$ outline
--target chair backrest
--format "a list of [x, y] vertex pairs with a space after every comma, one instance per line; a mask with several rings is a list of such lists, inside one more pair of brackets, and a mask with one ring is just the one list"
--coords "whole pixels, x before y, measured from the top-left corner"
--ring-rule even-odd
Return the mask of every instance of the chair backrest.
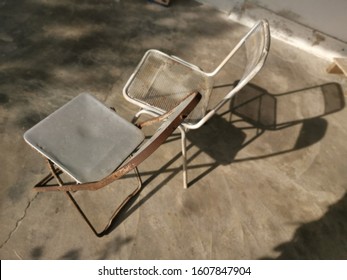
[[225, 96], [216, 106], [214, 106], [199, 123], [194, 126], [199, 127], [215, 114], [218, 109], [219, 109], [237, 93], [241, 89], [260, 71], [264, 64], [268, 54], [270, 47], [270, 31], [268, 21], [264, 19], [254, 25], [252, 28], [239, 42], [228, 55], [214, 71], [208, 74], [210, 76], [216, 76], [223, 68], [228, 61], [243, 47], [245, 48], [246, 56], [246, 63], [243, 74], [237, 85], [229, 92]]
[[264, 64], [270, 49], [270, 31], [268, 22], [264, 19], [253, 26], [253, 27], [243, 38], [235, 47], [223, 62], [218, 66], [214, 72], [219, 72], [224, 66], [229, 59], [239, 50], [244, 46], [246, 53], [246, 65], [242, 76], [237, 85], [226, 95], [224, 99], [229, 99], [246, 84], [260, 71]]
[[245, 48], [246, 52], [247, 63], [242, 77], [239, 82], [233, 90], [229, 92], [226, 98], [229, 99], [238, 91], [250, 81], [262, 68], [266, 60], [270, 47], [270, 31], [268, 22], [266, 20], [262, 20], [255, 25], [244, 38], [242, 41]]

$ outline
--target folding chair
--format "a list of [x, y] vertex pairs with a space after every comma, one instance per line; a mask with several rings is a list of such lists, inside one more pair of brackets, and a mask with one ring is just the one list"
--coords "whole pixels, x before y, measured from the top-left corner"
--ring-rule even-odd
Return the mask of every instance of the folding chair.
[[[140, 124], [136, 126], [122, 118], [91, 95], [85, 93], [79, 95], [30, 129], [24, 135], [25, 141], [45, 158], [51, 172], [33, 188], [36, 192], [55, 191], [64, 191], [97, 237], [104, 235], [120, 211], [141, 189], [142, 185], [137, 166], [154, 152], [181, 123], [184, 119], [194, 108], [201, 98], [200, 93], [192, 93], [169, 112]], [[74, 198], [71, 192], [85, 190], [99, 190], [133, 170], [137, 173], [138, 185], [119, 206], [112, 215], [108, 223], [102, 231], [98, 232], [92, 224]], [[164, 122], [147, 142], [141, 128], [160, 121]], [[76, 183], [64, 183], [61, 177], [62, 172], [75, 179]], [[49, 183], [56, 178], [57, 184]]]
[[[183, 169], [183, 184], [186, 189], [187, 185], [186, 146], [186, 132], [190, 129], [196, 129], [200, 127], [209, 119], [244, 86], [258, 73], [264, 64], [269, 51], [270, 43], [270, 32], [267, 20], [262, 20], [255, 25], [239, 42], [219, 65], [212, 72], [208, 73], [203, 71], [197, 66], [191, 64], [177, 57], [168, 55], [157, 50], [148, 50], [127, 82], [123, 89], [123, 95], [127, 100], [141, 108], [134, 118], [134, 122], [143, 113], [155, 116], [159, 115], [173, 108], [186, 93], [186, 92], [197, 91], [202, 94], [202, 99], [198, 105], [182, 124], [180, 127], [182, 143]], [[244, 68], [244, 72], [237, 85], [220, 100], [211, 110], [207, 111], [209, 103], [210, 95], [214, 85], [216, 77], [224, 67], [229, 60], [242, 48], [240, 47], [245, 47], [247, 60]]]

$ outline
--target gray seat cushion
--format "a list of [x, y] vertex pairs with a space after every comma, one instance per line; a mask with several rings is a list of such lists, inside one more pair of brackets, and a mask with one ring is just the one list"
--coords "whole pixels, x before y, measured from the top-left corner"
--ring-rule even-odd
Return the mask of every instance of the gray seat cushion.
[[144, 140], [144, 135], [141, 130], [129, 122], [125, 120], [92, 96], [86, 93], [82, 93], [33, 127], [24, 134], [24, 138], [26, 142], [54, 163], [80, 183], [87, 182], [97, 181], [107, 176], [124, 162], [128, 157]]

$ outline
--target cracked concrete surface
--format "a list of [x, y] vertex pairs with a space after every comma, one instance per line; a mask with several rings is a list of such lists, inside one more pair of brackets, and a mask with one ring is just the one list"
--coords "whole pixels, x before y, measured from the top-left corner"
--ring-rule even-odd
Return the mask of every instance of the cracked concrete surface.
[[16, 231], [20, 224], [24, 219], [26, 216], [27, 211], [29, 208], [31, 204], [37, 196], [39, 194], [35, 194], [35, 195], [28, 203], [24, 210], [24, 212], [22, 216], [17, 220], [13, 229], [13, 231], [12, 229], [8, 235], [8, 238], [0, 245], [0, 249], [2, 249], [7, 243], [11, 238], [12, 236]]
[[[1, 136], [0, 207], [0, 259], [347, 259], [347, 204], [346, 163], [347, 149], [345, 143], [347, 134], [345, 96], [347, 83], [345, 77], [327, 74], [325, 70], [329, 63], [273, 39], [270, 54], [263, 70], [235, 99], [233, 103], [227, 105], [201, 129], [188, 133], [188, 154], [190, 189], [182, 189], [180, 147], [178, 132], [139, 168], [146, 186], [106, 237], [97, 239], [62, 193], [35, 194], [30, 188], [48, 172], [42, 158], [25, 144], [22, 135], [29, 128], [81, 92], [89, 92], [109, 106], [113, 106], [119, 114], [130, 120], [137, 108], [124, 100], [121, 93], [123, 86], [147, 49], [154, 48], [179, 56], [210, 71], [229, 51], [248, 29], [227, 19], [226, 15], [194, 1], [175, 0], [169, 9], [143, 1], [45, 0], [11, 1], [0, 2], [0, 130]], [[91, 193], [77, 192], [76, 196], [96, 224], [102, 226], [119, 198], [119, 194], [135, 181], [131, 174], [126, 179], [99, 192]], [[212, 105], [239, 77], [245, 60], [242, 55], [235, 59], [219, 79], [211, 100]]]

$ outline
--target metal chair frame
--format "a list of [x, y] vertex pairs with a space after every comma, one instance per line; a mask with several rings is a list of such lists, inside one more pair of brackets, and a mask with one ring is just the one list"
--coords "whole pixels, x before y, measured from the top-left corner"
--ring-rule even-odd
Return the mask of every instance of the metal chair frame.
[[[60, 175], [64, 172], [73, 177], [50, 159], [45, 157], [50, 171], [51, 172], [33, 187], [36, 192], [61, 191], [65, 193], [72, 202], [82, 217], [97, 237], [103, 236], [113, 223], [120, 212], [135, 195], [139, 193], [142, 188], [142, 183], [140, 175], [138, 171], [137, 166], [151, 155], [172, 133], [176, 129], [195, 107], [200, 100], [201, 96], [198, 92], [189, 94], [177, 107], [166, 113], [136, 125], [140, 129], [146, 126], [152, 125], [159, 122], [163, 122], [150, 139], [146, 141], [119, 167], [109, 175], [98, 181], [81, 183], [64, 183]], [[120, 204], [113, 213], [110, 219], [102, 231], [97, 231], [70, 192], [87, 190], [94, 191], [98, 190], [121, 178], [126, 174], [134, 170], [138, 180], [138, 185]], [[54, 179], [58, 182], [55, 184], [49, 183]]]
[[[133, 119], [135, 123], [141, 114], [147, 114], [153, 116], [157, 116], [166, 111], [152, 105], [148, 101], [132, 98], [129, 94], [129, 89], [130, 87], [136, 79], [136, 75], [146, 62], [148, 55], [152, 53], [156, 53], [166, 59], [171, 59], [173, 63], [177, 63], [189, 68], [194, 72], [204, 76], [208, 79], [213, 80], [216, 75], [223, 69], [226, 64], [240, 49], [247, 41], [251, 39], [253, 35], [261, 33], [262, 39], [261, 43], [257, 46], [257, 53], [255, 54], [249, 53], [253, 56], [250, 65], [247, 65], [243, 75], [235, 87], [224, 96], [213, 108], [208, 111], [206, 110], [202, 117], [195, 123], [191, 123], [187, 121], [188, 117], [179, 127], [181, 134], [182, 157], [183, 161], [182, 165], [183, 169], [183, 184], [184, 188], [188, 188], [187, 169], [186, 144], [186, 134], [189, 129], [198, 129], [204, 124], [226, 103], [231, 100], [233, 96], [245, 86], [262, 68], [266, 60], [270, 47], [270, 31], [268, 22], [264, 19], [255, 24], [243, 38], [238, 43], [218, 66], [211, 72], [204, 72], [197, 66], [183, 60], [175, 56], [170, 56], [156, 50], [148, 50], [127, 82], [123, 89], [123, 95], [125, 99], [141, 108], [136, 114]], [[203, 96], [202, 98], [209, 99], [209, 96]], [[212, 81], [210, 90], [212, 90], [213, 82]]]

